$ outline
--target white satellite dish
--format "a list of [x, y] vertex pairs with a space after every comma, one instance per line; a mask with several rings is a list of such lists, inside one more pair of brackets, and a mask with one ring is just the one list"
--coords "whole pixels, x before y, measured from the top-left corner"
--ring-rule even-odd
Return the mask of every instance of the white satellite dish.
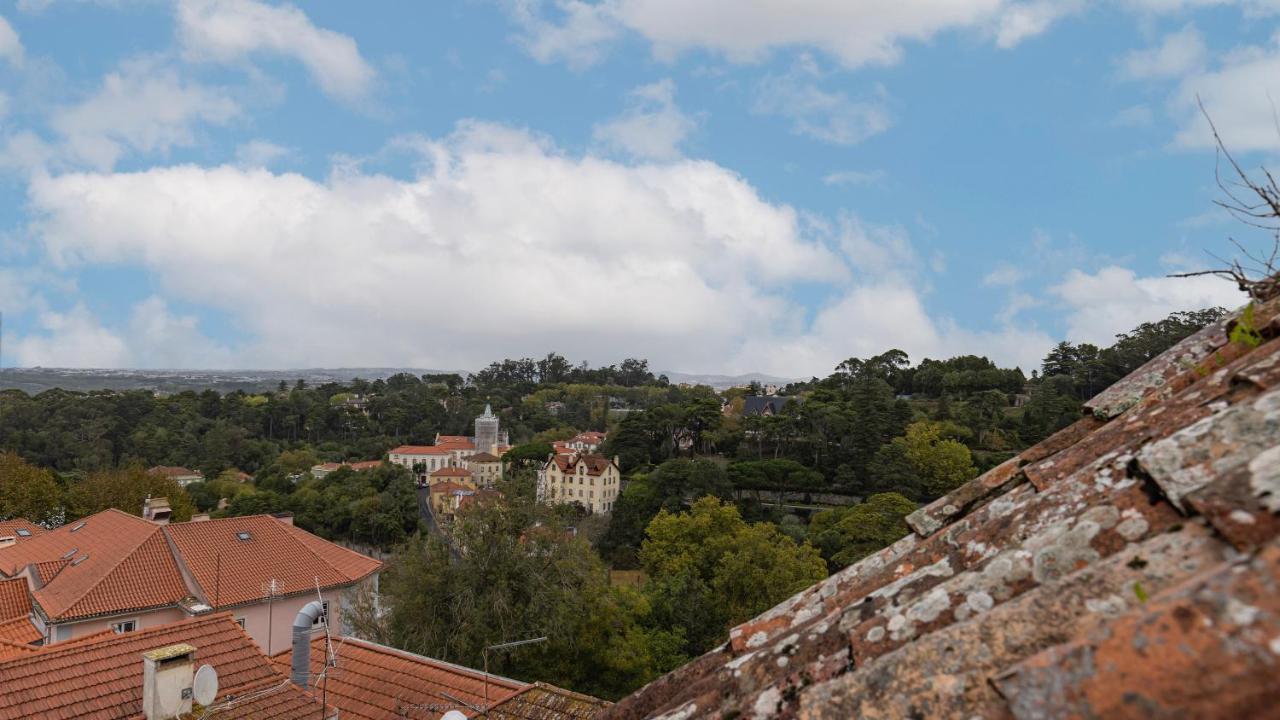
[[456, 710], [450, 710], [443, 715], [439, 720], [468, 720], [466, 715], [463, 712]]
[[193, 699], [200, 705], [206, 707], [212, 705], [216, 698], [218, 690], [218, 678], [215, 668], [206, 664], [199, 667], [194, 677], [193, 686]]

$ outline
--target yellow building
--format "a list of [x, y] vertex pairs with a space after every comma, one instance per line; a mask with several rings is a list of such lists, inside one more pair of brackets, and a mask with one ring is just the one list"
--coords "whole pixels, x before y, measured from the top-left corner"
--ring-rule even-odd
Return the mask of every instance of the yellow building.
[[502, 464], [500, 458], [487, 452], [480, 452], [466, 458], [466, 468], [471, 471], [474, 480], [478, 486], [488, 488], [493, 486], [502, 479]]
[[538, 500], [551, 504], [564, 503], [579, 503], [591, 513], [603, 513], [611, 511], [620, 493], [621, 474], [616, 457], [611, 460], [600, 455], [586, 454], [566, 454], [558, 453], [552, 455], [539, 472], [538, 483]]

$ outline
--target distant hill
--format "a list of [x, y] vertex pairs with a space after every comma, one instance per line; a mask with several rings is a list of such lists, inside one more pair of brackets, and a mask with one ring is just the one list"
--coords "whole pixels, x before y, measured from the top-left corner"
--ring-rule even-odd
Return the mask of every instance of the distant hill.
[[290, 385], [301, 379], [312, 385], [334, 382], [346, 382], [358, 377], [369, 380], [384, 379], [398, 373], [407, 372], [416, 375], [466, 371], [447, 371], [405, 368], [365, 368], [262, 370], [170, 370], [37, 368], [0, 368], [0, 389], [16, 388], [32, 394], [55, 388], [78, 391], [147, 389], [167, 393], [212, 389], [223, 393], [235, 391], [258, 392], [276, 388], [282, 380]]
[[708, 385], [721, 391], [734, 386], [749, 385], [753, 380], [763, 385], [774, 384], [781, 386], [797, 381], [797, 378], [786, 378], [756, 373], [738, 375], [694, 374], [674, 372], [662, 372], [657, 375], [666, 375], [672, 384], [697, 384]]
[[[256, 392], [274, 389], [283, 381], [292, 386], [299, 378], [312, 385], [334, 382], [347, 382], [357, 377], [368, 380], [383, 379], [402, 372], [418, 375], [445, 373], [468, 375], [468, 371], [412, 368], [349, 368], [329, 369], [321, 368], [278, 370], [88, 369], [49, 368], [0, 368], [0, 389], [18, 389], [33, 394], [56, 388], [76, 391], [145, 389], [163, 393], [173, 393], [211, 389], [223, 393], [235, 391]], [[706, 384], [719, 389], [748, 384], [754, 380], [764, 384], [785, 384], [793, 380], [764, 374], [724, 375], [665, 372], [672, 383]]]

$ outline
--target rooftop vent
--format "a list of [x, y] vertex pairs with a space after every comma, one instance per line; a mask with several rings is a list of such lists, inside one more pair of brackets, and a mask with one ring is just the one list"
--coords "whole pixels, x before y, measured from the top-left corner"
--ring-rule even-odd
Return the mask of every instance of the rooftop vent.
[[85, 527], [86, 523], [82, 521], [77, 524], [71, 528], [69, 532], [73, 533], [78, 531], [84, 527]]
[[33, 534], [28, 530], [24, 528], [16, 529], [16, 535], [20, 537], [29, 537]]
[[248, 541], [252, 539], [252, 534], [248, 531], [240, 531], [236, 533], [237, 539], [241, 541]]
[[89, 558], [87, 554], [78, 558], [77, 558], [71, 562], [71, 566], [77, 566]]
[[72, 558], [78, 551], [78, 548], [72, 548], [62, 555], [60, 558], [64, 560]]

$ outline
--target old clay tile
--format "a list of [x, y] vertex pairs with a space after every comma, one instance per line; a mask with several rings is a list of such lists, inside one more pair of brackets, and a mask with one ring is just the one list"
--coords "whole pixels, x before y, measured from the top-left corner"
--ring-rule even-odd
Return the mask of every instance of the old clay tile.
[[908, 515], [904, 520], [910, 528], [922, 537], [927, 537], [962, 515], [979, 502], [1003, 491], [1011, 484], [1023, 479], [1020, 474], [1021, 458], [1014, 457], [964, 484], [942, 497]]
[[923, 636], [911, 643], [860, 666], [853, 672], [806, 688], [798, 694], [798, 717], [805, 719], [959, 717], [999, 718], [1009, 715], [1004, 702], [987, 680], [1013, 663], [1074, 637], [1078, 628], [1092, 619], [1104, 620], [1140, 603], [1131, 589], [1136, 582], [1152, 592], [1174, 584], [1222, 561], [1227, 548], [1201, 525], [1191, 523], [1182, 532], [1157, 535], [1097, 563], [964, 621]]
[[1280, 716], [1280, 641], [1280, 547], [1273, 544], [1239, 564], [1222, 566], [1153, 597], [1149, 602], [1108, 623], [1105, 632], [1045, 651], [1019, 664], [994, 681], [1016, 717], [1199, 718], [1255, 718]]
[[[1185, 504], [1208, 520], [1216, 530], [1241, 551], [1251, 550], [1266, 543], [1280, 534], [1280, 518], [1266, 506], [1265, 499], [1258, 496], [1252, 485], [1253, 474], [1248, 467], [1241, 467], [1225, 473], [1209, 485], [1185, 495]], [[1274, 460], [1280, 466], [1280, 457]]]
[[1058, 453], [1072, 446], [1091, 433], [1104, 425], [1105, 421], [1091, 415], [1085, 415], [1075, 422], [1054, 433], [1047, 438], [1020, 453], [1018, 457], [1022, 465], [1035, 463]]
[[[1252, 461], [1261, 453], [1280, 445], [1280, 389], [1270, 391], [1245, 402], [1223, 409], [1141, 449], [1137, 455], [1137, 461], [1159, 486], [1167, 498], [1178, 507], [1185, 509], [1183, 499], [1186, 495], [1211, 485], [1222, 475], [1242, 467], [1250, 467], [1249, 481], [1257, 495], [1265, 493], [1280, 494], [1280, 470], [1264, 466], [1251, 468]], [[1280, 504], [1270, 509], [1280, 510]]]

